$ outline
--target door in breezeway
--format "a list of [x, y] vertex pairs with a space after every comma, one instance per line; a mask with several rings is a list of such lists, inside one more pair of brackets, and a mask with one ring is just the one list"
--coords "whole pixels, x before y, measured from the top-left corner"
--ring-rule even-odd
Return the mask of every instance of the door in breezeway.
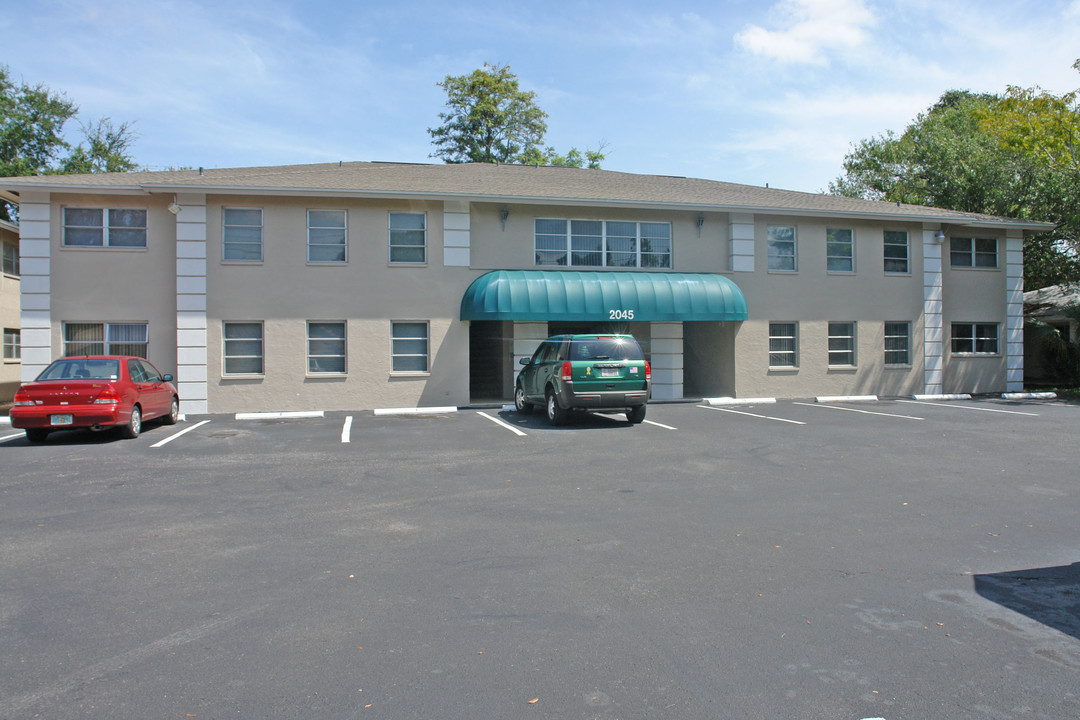
[[512, 337], [508, 337], [506, 331], [507, 323], [499, 321], [473, 321], [470, 325], [470, 397], [473, 402], [508, 399], [508, 391], [505, 387], [505, 372], [512, 346]]

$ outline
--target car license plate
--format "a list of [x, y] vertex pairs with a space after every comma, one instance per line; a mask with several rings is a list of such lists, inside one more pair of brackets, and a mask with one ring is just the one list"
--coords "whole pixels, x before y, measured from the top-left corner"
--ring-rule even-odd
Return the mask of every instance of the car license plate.
[[619, 368], [600, 368], [600, 377], [620, 377], [620, 372]]
[[64, 414], [60, 415], [50, 415], [50, 425], [71, 425], [73, 421], [73, 415], [69, 414]]

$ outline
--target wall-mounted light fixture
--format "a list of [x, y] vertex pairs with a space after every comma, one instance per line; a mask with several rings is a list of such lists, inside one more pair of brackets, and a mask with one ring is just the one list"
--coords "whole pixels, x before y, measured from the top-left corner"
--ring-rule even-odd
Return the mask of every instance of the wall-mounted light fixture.
[[946, 236], [943, 230], [939, 229], [934, 233], [933, 239], [936, 244], [943, 244]]
[[505, 233], [506, 222], [510, 214], [509, 208], [507, 206], [503, 206], [500, 211], [500, 217], [502, 225], [502, 229]]
[[704, 214], [699, 214], [697, 221], [697, 234], [700, 239], [702, 231], [705, 220]]
[[181, 211], [181, 207], [178, 203], [175, 195], [173, 201], [168, 205], [167, 209], [174, 215], [178, 215]]

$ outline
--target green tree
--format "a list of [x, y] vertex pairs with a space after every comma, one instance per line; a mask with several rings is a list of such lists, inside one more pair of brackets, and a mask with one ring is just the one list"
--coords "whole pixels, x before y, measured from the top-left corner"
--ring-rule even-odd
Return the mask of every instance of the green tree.
[[553, 146], [547, 146], [542, 150], [535, 146], [520, 154], [516, 161], [525, 164], [541, 165], [600, 169], [600, 163], [607, 157], [604, 153], [607, 144], [602, 142], [596, 150], [587, 149], [583, 152], [574, 147], [565, 155], [559, 154]]
[[1080, 264], [1076, 252], [1080, 245], [1080, 182], [1077, 176], [1032, 155], [1018, 152], [984, 130], [984, 114], [991, 112], [1000, 98], [992, 95], [949, 90], [928, 111], [919, 115], [900, 135], [892, 132], [859, 142], [843, 160], [844, 174], [829, 185], [831, 193], [869, 199], [895, 201], [992, 215], [1052, 222], [1058, 225], [1053, 232], [1025, 239], [1025, 285], [1032, 288], [1080, 280]]
[[[109, 118], [81, 124], [82, 140], [73, 147], [63, 136], [64, 125], [78, 114], [78, 106], [62, 92], [55, 92], [41, 84], [33, 86], [12, 80], [8, 67], [0, 65], [0, 177], [11, 177], [60, 173], [109, 172], [133, 170], [136, 165], [129, 152], [135, 137], [128, 122], [115, 126]], [[11, 205], [0, 202], [0, 219], [14, 219], [15, 211]]]

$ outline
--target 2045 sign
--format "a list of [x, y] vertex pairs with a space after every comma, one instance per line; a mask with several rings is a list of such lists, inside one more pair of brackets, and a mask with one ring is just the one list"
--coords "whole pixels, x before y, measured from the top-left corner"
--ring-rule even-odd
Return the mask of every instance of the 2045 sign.
[[635, 311], [632, 309], [611, 309], [609, 312], [609, 320], [633, 320], [635, 316]]

